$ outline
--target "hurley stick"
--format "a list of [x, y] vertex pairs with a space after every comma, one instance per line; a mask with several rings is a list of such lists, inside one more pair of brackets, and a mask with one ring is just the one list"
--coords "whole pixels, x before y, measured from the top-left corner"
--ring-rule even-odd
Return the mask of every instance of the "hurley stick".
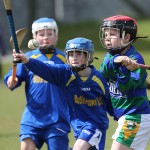
[[12, 11], [11, 4], [10, 0], [3, 0], [6, 12], [9, 24], [9, 26], [10, 30], [14, 45], [15, 49], [16, 52], [19, 53], [20, 53], [19, 50], [18, 43], [15, 31], [16, 31], [15, 28], [13, 17]]
[[[9, 24], [9, 26], [13, 42], [14, 48], [17, 53], [20, 53], [17, 39], [16, 35], [14, 22], [13, 18], [12, 7], [11, 9], [11, 4], [10, 0], [3, 0], [7, 16]], [[12, 80], [15, 81], [16, 75], [16, 67], [17, 63], [20, 63], [20, 61], [14, 61], [13, 64], [12, 70], [13, 68], [12, 73]]]
[[[27, 32], [27, 29], [25, 28], [21, 28], [23, 29], [20, 29], [16, 31], [16, 35], [18, 43], [18, 45], [19, 49], [20, 49], [22, 42]], [[12, 71], [12, 81], [15, 81], [16, 75], [16, 73], [17, 63], [13, 62]], [[10, 43], [12, 47], [13, 50], [15, 48], [12, 36], [10, 38]]]

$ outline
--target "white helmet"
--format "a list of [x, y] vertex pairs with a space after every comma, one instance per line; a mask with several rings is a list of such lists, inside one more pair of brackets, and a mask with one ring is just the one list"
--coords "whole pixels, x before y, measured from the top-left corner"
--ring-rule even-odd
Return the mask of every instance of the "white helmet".
[[32, 25], [32, 32], [33, 36], [36, 36], [36, 32], [43, 29], [54, 29], [54, 30], [56, 34], [57, 37], [58, 35], [58, 28], [57, 24], [55, 20], [51, 18], [41, 18], [39, 19], [34, 21]]

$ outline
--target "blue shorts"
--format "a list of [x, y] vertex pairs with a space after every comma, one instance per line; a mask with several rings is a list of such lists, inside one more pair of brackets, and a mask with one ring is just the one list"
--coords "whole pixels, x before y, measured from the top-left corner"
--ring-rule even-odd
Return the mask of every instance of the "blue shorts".
[[21, 125], [20, 130], [20, 141], [22, 141], [27, 138], [31, 138], [35, 143], [37, 148], [39, 149], [43, 146], [44, 142], [47, 144], [48, 150], [60, 150], [60, 146], [61, 148], [61, 150], [68, 150], [69, 144], [68, 133], [66, 132], [62, 132], [64, 131], [54, 128], [37, 128], [29, 126], [23, 125]]
[[93, 146], [88, 150], [104, 150], [105, 146], [106, 135], [106, 131], [104, 132], [105, 131], [100, 131], [99, 129], [91, 127], [92, 126], [85, 126], [82, 130], [80, 134], [77, 139], [82, 139], [86, 141], [91, 145]]

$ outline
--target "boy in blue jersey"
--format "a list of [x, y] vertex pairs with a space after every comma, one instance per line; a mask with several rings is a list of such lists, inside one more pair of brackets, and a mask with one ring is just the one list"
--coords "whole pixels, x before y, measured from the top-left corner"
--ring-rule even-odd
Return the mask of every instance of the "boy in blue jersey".
[[[137, 31], [137, 22], [132, 18], [128, 16], [123, 16], [119, 15], [117, 16], [113, 16], [105, 19], [103, 22], [101, 27], [100, 38], [103, 45], [108, 51], [108, 52], [105, 56], [100, 68], [100, 71], [106, 79], [109, 84], [109, 87], [111, 99], [114, 110], [114, 116], [118, 121], [118, 127], [113, 137], [113, 141], [112, 145], [111, 150], [144, 150], [147, 144], [150, 139], [150, 107], [149, 102], [146, 91], [146, 80], [147, 74], [145, 69], [139, 68], [138, 63], [144, 64], [144, 60], [142, 56], [137, 52], [132, 44], [139, 37], [136, 37]], [[122, 64], [115, 64], [116, 59], [122, 60]]]
[[[48, 150], [61, 150], [67, 150], [69, 145], [68, 134], [70, 131], [70, 123], [68, 117], [68, 113], [65, 102], [65, 98], [63, 93], [58, 86], [49, 83], [43, 79], [27, 69], [24, 64], [17, 64], [17, 74], [15, 82], [12, 82], [12, 69], [7, 73], [4, 78], [4, 82], [10, 90], [14, 90], [14, 89], [19, 87], [25, 81], [26, 105], [25, 110], [24, 110], [20, 126], [20, 130], [21, 150], [34, 150], [37, 148], [40, 150], [45, 141]], [[64, 53], [57, 49], [56, 47], [58, 35], [58, 28], [55, 20], [50, 18], [40, 18], [32, 23], [32, 30], [33, 38], [39, 42], [39, 47], [35, 50], [26, 53], [27, 57], [36, 59], [47, 64], [63, 64], [67, 62], [64, 56]]]
[[72, 127], [74, 131], [74, 135], [76, 139], [76, 141], [73, 147], [73, 150], [104, 150], [105, 143], [106, 133], [108, 126], [107, 109], [112, 116], [113, 112], [109, 98], [109, 93], [107, 84], [100, 72], [96, 70], [94, 66], [91, 64], [93, 60], [94, 46], [91, 40], [84, 38], [80, 37], [67, 41], [65, 50], [66, 52], [67, 64], [64, 65], [60, 64], [57, 65], [45, 64], [37, 60], [31, 58], [27, 58], [24, 54], [18, 54], [14, 52], [13, 56], [15, 60], [21, 60], [25, 64], [28, 69], [32, 71], [39, 76], [51, 83], [55, 85], [59, 86], [64, 93], [68, 104], [70, 120]]

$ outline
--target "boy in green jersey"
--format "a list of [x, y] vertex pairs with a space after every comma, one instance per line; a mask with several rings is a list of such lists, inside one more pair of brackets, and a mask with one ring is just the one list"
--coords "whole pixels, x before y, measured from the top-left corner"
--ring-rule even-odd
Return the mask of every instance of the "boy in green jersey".
[[[111, 101], [114, 109], [114, 117], [118, 122], [118, 127], [113, 137], [113, 141], [112, 145], [111, 150], [144, 150], [147, 144], [150, 139], [150, 109], [149, 102], [146, 91], [146, 81], [147, 73], [145, 69], [139, 67], [139, 63], [144, 65], [144, 60], [142, 56], [137, 52], [132, 44], [138, 37], [136, 36], [137, 32], [137, 23], [132, 17], [117, 15], [119, 16], [114, 16], [104, 19], [101, 28], [100, 35], [100, 39], [103, 45], [108, 51], [108, 52], [105, 56], [101, 65], [100, 71], [106, 79], [109, 84], [109, 88], [111, 97]], [[122, 60], [122, 63], [120, 64], [115, 63], [115, 60], [119, 58]]]

